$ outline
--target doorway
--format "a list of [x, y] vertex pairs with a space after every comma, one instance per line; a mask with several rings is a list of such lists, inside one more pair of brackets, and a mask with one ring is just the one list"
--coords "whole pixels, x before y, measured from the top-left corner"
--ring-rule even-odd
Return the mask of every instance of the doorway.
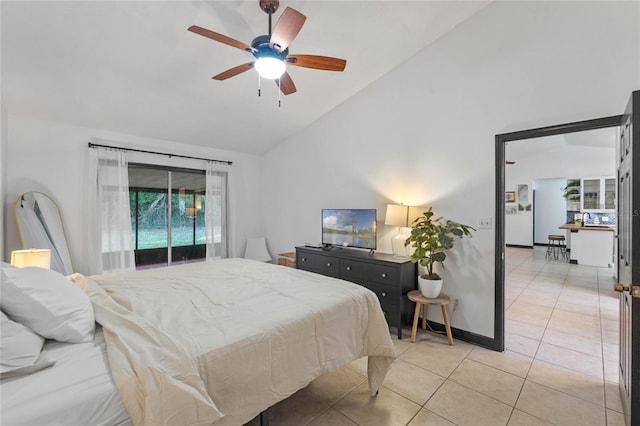
[[[496, 220], [495, 263], [495, 307], [494, 330], [494, 350], [504, 351], [505, 347], [505, 281], [506, 273], [505, 269], [506, 253], [505, 213], [506, 207], [505, 194], [508, 189], [506, 185], [506, 175], [507, 160], [514, 161], [506, 157], [507, 144], [522, 141], [541, 141], [550, 136], [559, 135], [620, 126], [621, 116], [612, 116], [603, 118], [564, 124], [497, 135], [495, 139], [496, 167], [496, 195], [495, 214]], [[532, 239], [531, 246], [533, 246], [533, 234]]]
[[[564, 198], [567, 181], [573, 178], [612, 177], [616, 175], [616, 148], [619, 137], [619, 126], [509, 142], [506, 148], [507, 165], [505, 175], [506, 192], [516, 192], [516, 215], [507, 215], [505, 223], [505, 350], [514, 355], [524, 355], [532, 360], [532, 374], [537, 377], [542, 371], [557, 378], [544, 384], [556, 390], [558, 381], [566, 380], [563, 390], [575, 396], [581, 396], [608, 407], [620, 407], [617, 390], [618, 378], [618, 326], [619, 316], [618, 295], [613, 291], [614, 267], [599, 267], [582, 258], [579, 264], [571, 263], [566, 251], [557, 247], [550, 252], [546, 251], [550, 235], [566, 238], [562, 245], [570, 245], [575, 234], [559, 227], [582, 217], [579, 203]], [[580, 231], [581, 235], [594, 232], [610, 240], [607, 264], [613, 264], [613, 228], [600, 231]], [[535, 194], [533, 212], [526, 209], [527, 194], [520, 194], [519, 188], [528, 188]], [[587, 384], [593, 395], [582, 395], [578, 383]], [[510, 238], [519, 238], [522, 245], [514, 247]], [[609, 211], [606, 216], [615, 224], [615, 213]], [[606, 395], [604, 401], [594, 398], [595, 392]], [[622, 415], [618, 412], [607, 411], [607, 418]], [[509, 227], [521, 224], [520, 235]]]

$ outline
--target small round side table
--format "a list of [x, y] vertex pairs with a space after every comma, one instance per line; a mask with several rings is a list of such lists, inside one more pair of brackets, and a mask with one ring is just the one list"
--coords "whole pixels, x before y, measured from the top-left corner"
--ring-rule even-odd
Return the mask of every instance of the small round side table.
[[422, 329], [426, 331], [427, 311], [427, 307], [429, 304], [440, 305], [441, 307], [444, 324], [449, 344], [453, 346], [453, 341], [447, 310], [447, 305], [449, 304], [450, 300], [449, 296], [442, 292], [441, 292], [439, 296], [435, 298], [427, 298], [423, 296], [419, 290], [413, 290], [408, 293], [408, 299], [416, 303], [411, 338], [411, 343], [415, 342], [417, 330], [417, 326], [421, 310], [422, 308]]

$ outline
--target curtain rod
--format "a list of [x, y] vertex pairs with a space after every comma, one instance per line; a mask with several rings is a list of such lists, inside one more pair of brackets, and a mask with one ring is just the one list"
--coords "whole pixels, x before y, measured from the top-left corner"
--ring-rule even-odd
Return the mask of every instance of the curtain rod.
[[110, 146], [106, 145], [96, 144], [89, 142], [88, 145], [89, 148], [104, 148], [109, 149], [130, 151], [144, 153], [160, 155], [165, 155], [171, 157], [175, 157], [191, 159], [209, 161], [221, 164], [232, 165], [233, 161], [229, 161], [210, 159], [190, 156], [175, 154], [159, 152], [144, 150], [129, 148]]

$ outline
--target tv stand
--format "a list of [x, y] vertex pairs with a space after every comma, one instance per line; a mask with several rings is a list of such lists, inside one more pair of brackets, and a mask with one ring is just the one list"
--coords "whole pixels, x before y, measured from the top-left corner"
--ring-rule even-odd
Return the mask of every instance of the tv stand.
[[402, 325], [411, 323], [413, 314], [413, 304], [407, 299], [407, 293], [417, 288], [417, 266], [408, 259], [398, 259], [389, 254], [346, 249], [342, 250], [326, 250], [318, 248], [304, 247], [296, 247], [296, 268], [349, 281], [363, 286], [376, 293], [388, 324], [397, 327], [398, 340], [402, 338]]

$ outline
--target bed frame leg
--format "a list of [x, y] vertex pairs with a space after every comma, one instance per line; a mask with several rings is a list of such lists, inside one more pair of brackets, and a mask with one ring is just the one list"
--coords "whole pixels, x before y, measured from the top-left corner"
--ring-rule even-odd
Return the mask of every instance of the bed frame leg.
[[267, 408], [267, 409], [260, 413], [260, 426], [268, 426], [270, 425], [269, 420], [269, 414], [270, 408]]

